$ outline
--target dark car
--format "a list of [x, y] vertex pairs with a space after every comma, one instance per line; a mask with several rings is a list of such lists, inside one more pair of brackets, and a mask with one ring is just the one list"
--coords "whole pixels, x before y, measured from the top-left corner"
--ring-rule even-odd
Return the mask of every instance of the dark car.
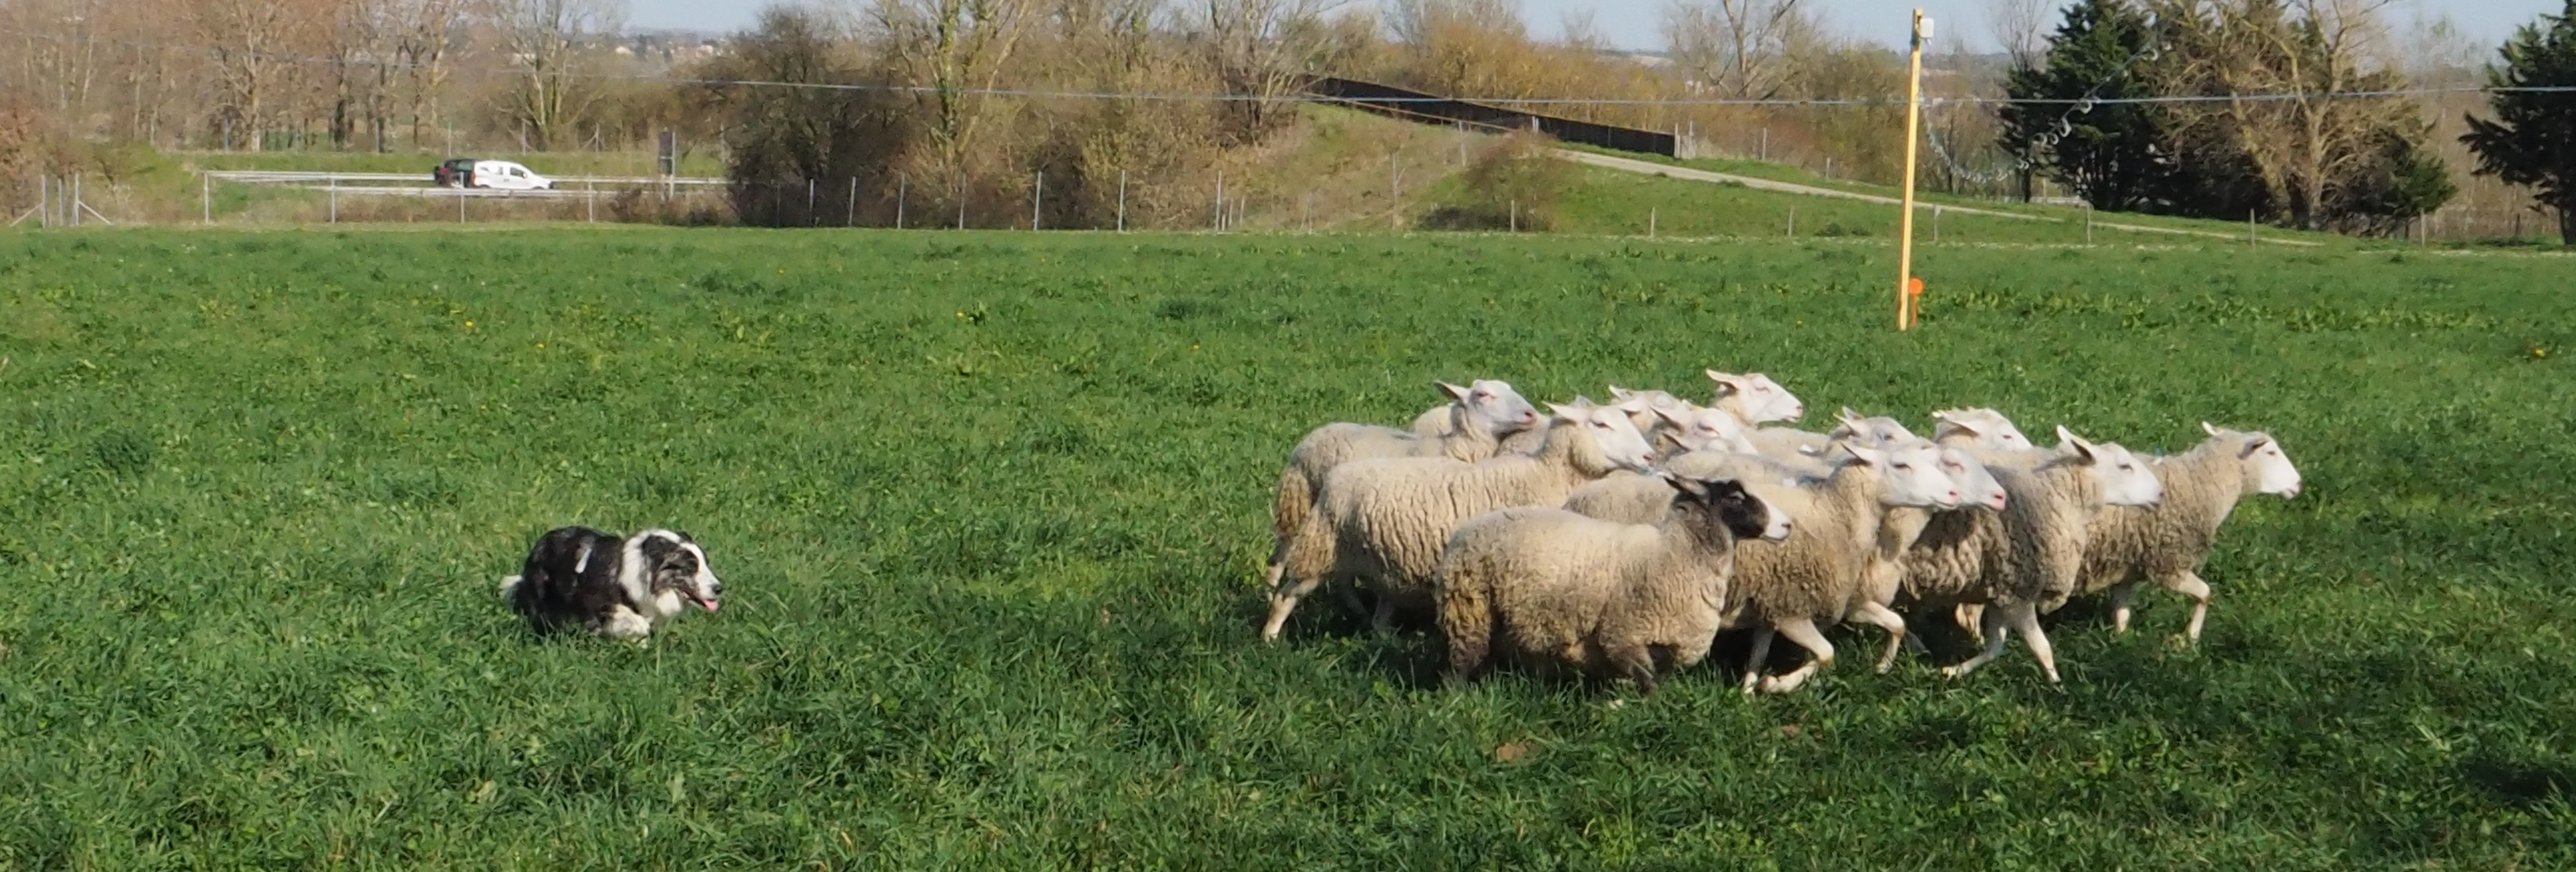
[[454, 158], [440, 164], [433, 170], [433, 180], [436, 185], [455, 187], [471, 187], [473, 167], [477, 160], [472, 158]]

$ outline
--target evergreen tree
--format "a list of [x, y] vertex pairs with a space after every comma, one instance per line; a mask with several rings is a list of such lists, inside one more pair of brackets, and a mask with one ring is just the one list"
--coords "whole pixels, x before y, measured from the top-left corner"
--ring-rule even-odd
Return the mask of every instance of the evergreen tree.
[[2151, 96], [2155, 90], [2138, 58], [2152, 48], [2153, 35], [2145, 14], [2126, 0], [2085, 0], [2067, 9], [2064, 20], [2051, 40], [2046, 68], [2013, 70], [2005, 88], [2014, 101], [2039, 100], [2070, 102], [2013, 102], [2002, 108], [2002, 148], [2035, 165], [2100, 209], [2125, 211], [2157, 211], [2172, 168], [2155, 147], [2162, 138], [2158, 118], [2150, 105], [2082, 102]]
[[[2478, 156], [2477, 174], [2497, 176], [2510, 184], [2536, 187], [2540, 201], [2558, 213], [2563, 243], [2576, 246], [2576, 92], [2498, 91], [2488, 97], [2495, 119], [2467, 118], [2470, 130], [2462, 138]], [[2501, 49], [2503, 65], [2488, 70], [2491, 88], [2576, 88], [2576, 0], [2568, 0], [2559, 15], [2543, 15], [2537, 23], [2524, 25]]]

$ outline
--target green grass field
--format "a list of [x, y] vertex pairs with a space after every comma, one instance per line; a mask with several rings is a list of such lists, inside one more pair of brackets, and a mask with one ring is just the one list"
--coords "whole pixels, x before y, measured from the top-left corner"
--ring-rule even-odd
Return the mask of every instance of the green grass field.
[[[508, 232], [113, 232], [0, 235], [0, 757], [0, 869], [308, 868], [1316, 868], [2537, 869], [2576, 866], [2576, 616], [2565, 574], [2576, 561], [2576, 382], [2563, 257], [2186, 247], [1929, 246], [1924, 329], [1892, 333], [1884, 239], [1661, 242], [1482, 235], [1264, 236], [513, 229]], [[1844, 404], [1920, 422], [1932, 407], [1991, 403], [2037, 434], [2057, 422], [2141, 449], [2185, 449], [2203, 420], [2275, 433], [2306, 473], [2307, 494], [2241, 506], [2207, 574], [2219, 594], [2199, 649], [2169, 645], [2185, 609], [2145, 593], [2137, 633], [2114, 638], [2096, 610], [2068, 608], [2053, 633], [2067, 684], [2049, 689], [2024, 652], [1957, 683], [1913, 657], [1884, 677], [1850, 657], [1793, 697], [1748, 699], [1703, 667], [1650, 698], [1509, 674], [1463, 690], [1436, 684], [1437, 638], [1370, 639], [1323, 600], [1300, 612], [1284, 645], [1256, 642], [1269, 493], [1280, 460], [1306, 428], [1331, 420], [1402, 422], [1432, 402], [1431, 379], [1508, 378], [1535, 400], [1653, 385], [1703, 397], [1709, 367], [1770, 372], [1824, 413]], [[537, 532], [574, 521], [619, 530], [672, 524], [708, 542], [728, 607], [670, 624], [648, 650], [590, 638], [533, 639], [494, 594]]]

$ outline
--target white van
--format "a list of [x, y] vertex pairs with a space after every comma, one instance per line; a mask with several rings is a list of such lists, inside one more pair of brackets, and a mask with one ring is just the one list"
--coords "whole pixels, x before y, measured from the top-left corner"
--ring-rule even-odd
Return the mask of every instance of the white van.
[[539, 174], [516, 162], [497, 160], [479, 160], [474, 162], [469, 178], [469, 184], [474, 187], [507, 190], [551, 190], [555, 181]]

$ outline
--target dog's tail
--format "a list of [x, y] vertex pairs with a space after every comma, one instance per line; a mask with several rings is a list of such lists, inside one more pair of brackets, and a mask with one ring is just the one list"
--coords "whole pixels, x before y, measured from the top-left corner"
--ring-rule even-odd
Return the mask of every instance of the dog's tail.
[[513, 596], [517, 587], [523, 583], [524, 579], [521, 575], [511, 575], [502, 579], [499, 585], [499, 591], [503, 597], [508, 598]]

